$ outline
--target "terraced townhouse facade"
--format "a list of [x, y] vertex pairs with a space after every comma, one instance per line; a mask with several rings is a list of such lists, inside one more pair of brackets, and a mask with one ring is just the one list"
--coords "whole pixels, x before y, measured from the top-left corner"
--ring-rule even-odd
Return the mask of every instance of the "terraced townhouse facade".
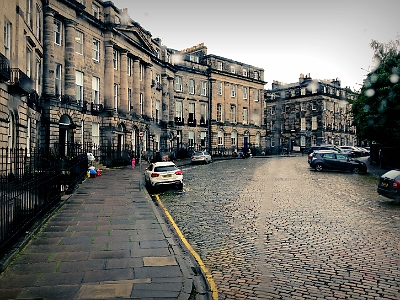
[[207, 54], [207, 47], [202, 44], [182, 50], [167, 47], [128, 15], [127, 9], [118, 8], [110, 1], [88, 0], [27, 0], [23, 1], [2, 1], [2, 13], [0, 19], [5, 32], [0, 38], [4, 46], [1, 50], [0, 85], [0, 148], [45, 148], [59, 156], [69, 156], [78, 147], [97, 153], [112, 148], [125, 160], [143, 155], [153, 158], [156, 152], [169, 156], [185, 155], [194, 150], [205, 149], [217, 154], [225, 154], [235, 149], [251, 147], [260, 152], [265, 149], [264, 100], [264, 70], [229, 59]]

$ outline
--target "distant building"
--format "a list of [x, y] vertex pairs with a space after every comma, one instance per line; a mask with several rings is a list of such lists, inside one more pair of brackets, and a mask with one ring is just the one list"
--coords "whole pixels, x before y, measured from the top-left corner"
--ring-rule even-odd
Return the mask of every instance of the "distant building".
[[273, 81], [271, 90], [265, 90], [267, 135], [266, 137], [267, 149], [269, 153], [279, 153], [283, 147], [292, 150], [301, 150], [314, 145], [328, 144], [343, 145], [357, 145], [357, 141], [355, 128], [352, 124], [352, 117], [350, 112], [351, 106], [348, 100], [354, 99], [355, 95], [350, 89], [341, 87], [340, 79], [324, 80], [313, 80], [309, 74], [307, 75], [300, 74], [299, 82], [289, 84], [285, 84], [277, 81]]

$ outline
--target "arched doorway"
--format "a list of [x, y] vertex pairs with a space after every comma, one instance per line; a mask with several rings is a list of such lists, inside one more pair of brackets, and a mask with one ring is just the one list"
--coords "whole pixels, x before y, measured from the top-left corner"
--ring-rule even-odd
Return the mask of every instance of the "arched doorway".
[[76, 129], [76, 125], [72, 122], [71, 118], [67, 115], [63, 115], [60, 119], [59, 124], [59, 134], [58, 153], [59, 157], [70, 156], [74, 155], [73, 154], [74, 148], [73, 149], [74, 141], [74, 133]]
[[249, 141], [250, 143], [249, 138], [249, 131], [246, 130], [244, 133], [243, 138], [243, 148], [245, 151], [248, 150], [249, 146]]

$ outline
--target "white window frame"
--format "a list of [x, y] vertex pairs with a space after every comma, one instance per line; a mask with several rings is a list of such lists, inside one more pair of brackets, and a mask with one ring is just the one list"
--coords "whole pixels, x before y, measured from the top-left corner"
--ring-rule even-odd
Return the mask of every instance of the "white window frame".
[[32, 54], [33, 56], [32, 49], [29, 47], [27, 47], [26, 50], [26, 74], [30, 79], [32, 76]]
[[57, 63], [55, 63], [55, 94], [59, 96], [61, 101], [62, 89], [62, 65]]
[[195, 135], [194, 131], [190, 130], [188, 133], [188, 145], [189, 147], [193, 147], [195, 143]]
[[242, 113], [243, 117], [243, 120], [242, 124], [248, 124], [248, 109], [245, 107], [244, 106]]
[[27, 24], [31, 29], [33, 25], [33, 23], [32, 9], [33, 3], [32, 5], [32, 0], [27, 0], [26, 16], [26, 20]]
[[92, 138], [93, 150], [95, 150], [99, 147], [100, 143], [100, 124], [97, 122], [92, 122]]
[[76, 100], [81, 106], [83, 106], [84, 96], [83, 92], [84, 80], [84, 73], [76, 70], [75, 72], [76, 90], [75, 92]]
[[5, 20], [4, 21], [4, 54], [10, 61], [11, 57], [11, 45], [12, 29], [12, 25], [9, 21]]
[[132, 59], [133, 58], [129, 57], [127, 59], [127, 74], [128, 76], [132, 76]]
[[230, 110], [230, 117], [231, 123], [235, 123], [237, 122], [236, 117], [236, 105], [232, 104], [231, 103]]
[[36, 7], [36, 36], [39, 41], [42, 42], [43, 34], [42, 36], [43, 28], [43, 19], [41, 7], [38, 4]]
[[235, 98], [236, 96], [236, 85], [232, 84], [231, 85], [231, 98]]
[[218, 95], [223, 95], [223, 82], [218, 82]]
[[115, 49], [113, 49], [113, 66], [114, 70], [118, 70], [118, 51]]
[[248, 87], [243, 87], [243, 99], [248, 99]]
[[140, 93], [140, 104], [139, 102], [140, 110], [140, 114], [143, 115], [144, 113], [144, 108], [143, 97], [143, 93]]
[[114, 110], [117, 111], [118, 109], [118, 84], [114, 83]]
[[301, 126], [300, 130], [303, 131], [307, 130], [306, 129], [306, 118], [303, 117], [299, 120], [301, 120]]
[[192, 79], [189, 79], [189, 81], [188, 90], [189, 94], [194, 94], [195, 92], [195, 83], [194, 79], [190, 78]]
[[38, 56], [37, 55], [36, 62], [36, 69], [35, 84], [35, 88], [38, 94], [41, 94], [42, 90], [42, 77], [43, 73], [42, 66], [42, 59]]
[[219, 132], [218, 130], [218, 146], [223, 146], [224, 144], [224, 132], [220, 130]]
[[62, 24], [60, 20], [54, 19], [54, 43], [57, 45], [61, 46], [62, 40]]
[[317, 130], [318, 126], [317, 120], [317, 116], [313, 116], [312, 119], [312, 126], [311, 130]]
[[207, 115], [207, 104], [205, 103], [201, 103], [200, 106], [200, 122], [201, 124], [203, 118], [205, 124], [206, 124], [208, 120]]
[[223, 62], [217, 61], [217, 70], [218, 70], [222, 71], [223, 69]]
[[207, 82], [205, 81], [201, 81], [201, 96], [207, 96]]
[[189, 102], [188, 105], [188, 121], [192, 121], [192, 122], [196, 119], [195, 116], [195, 103], [193, 102]]
[[189, 60], [192, 62], [199, 63], [199, 57], [191, 54], [189, 56]]
[[160, 115], [161, 102], [160, 100], [156, 100], [155, 116], [156, 123], [157, 122], [159, 122], [161, 120]]
[[100, 58], [100, 41], [97, 39], [93, 38], [92, 45], [92, 58], [94, 61], [99, 62]]
[[259, 79], [259, 75], [258, 71], [254, 71], [254, 79], [258, 80]]
[[175, 79], [175, 91], [181, 92], [183, 91], [182, 76], [176, 76]]
[[245, 77], [247, 77], [248, 76], [248, 72], [247, 68], [243, 68], [243, 73], [241, 74]]
[[92, 4], [92, 15], [95, 17], [93, 18], [100, 19], [100, 7], [97, 5], [93, 3]]
[[217, 122], [223, 122], [223, 118], [222, 115], [223, 117], [222, 105], [223, 104], [219, 103], [217, 105]]
[[130, 112], [132, 109], [132, 89], [130, 88], [127, 89], [128, 99], [128, 111]]
[[235, 66], [231, 66], [230, 69], [231, 73], [234, 74], [235, 74], [236, 70], [235, 71]]
[[232, 131], [231, 134], [231, 146], [236, 148], [237, 146], [237, 131]]
[[92, 91], [93, 103], [95, 104], [99, 104], [100, 102], [100, 78], [98, 77], [93, 76], [92, 79]]
[[83, 55], [84, 43], [84, 33], [82, 31], [78, 30], [76, 30], [75, 45], [75, 52], [81, 55]]
[[259, 98], [260, 93], [258, 89], [254, 89], [254, 102], [258, 102], [260, 97]]
[[301, 102], [300, 107], [301, 105], [301, 111], [306, 111], [306, 103], [305, 102]]
[[183, 118], [183, 105], [182, 101], [176, 101], [175, 106], [175, 117], [179, 119], [180, 122], [182, 122]]

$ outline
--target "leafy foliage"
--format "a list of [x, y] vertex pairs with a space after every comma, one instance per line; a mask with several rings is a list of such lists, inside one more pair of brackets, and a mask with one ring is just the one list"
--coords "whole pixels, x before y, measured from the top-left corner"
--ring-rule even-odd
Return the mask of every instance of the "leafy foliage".
[[368, 74], [360, 93], [357, 99], [352, 102], [353, 123], [357, 129], [357, 134], [360, 139], [373, 141], [386, 146], [400, 146], [400, 54], [399, 50], [400, 42], [400, 36], [397, 40], [384, 44], [373, 40], [370, 45], [374, 52], [374, 58], [377, 63], [377, 67]]

